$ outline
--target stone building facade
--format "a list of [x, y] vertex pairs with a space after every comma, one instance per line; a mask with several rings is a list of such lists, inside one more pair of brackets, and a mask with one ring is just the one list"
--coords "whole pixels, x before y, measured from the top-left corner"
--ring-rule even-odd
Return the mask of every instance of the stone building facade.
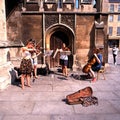
[[[57, 48], [61, 48], [62, 43], [64, 42], [70, 49], [72, 54], [69, 57], [69, 66], [67, 67], [74, 69], [75, 65], [75, 62], [78, 61], [83, 65], [85, 64], [91, 54], [92, 49], [95, 47], [102, 47], [103, 49], [104, 62], [108, 62], [107, 38], [108, 40], [107, 32], [107, 28], [108, 14], [104, 12], [101, 11], [101, 7], [102, 1], [96, 0], [17, 0], [20, 1], [15, 3], [12, 0], [10, 4], [9, 2], [11, 1], [7, 0], [5, 1], [6, 3], [2, 0], [2, 4], [6, 5], [6, 7], [7, 17], [6, 21], [7, 27], [7, 31], [3, 33], [7, 34], [7, 38], [4, 38], [9, 41], [6, 43], [15, 43], [9, 47], [9, 55], [10, 59], [9, 60], [15, 65], [13, 61], [17, 60], [17, 62], [19, 66], [18, 58], [20, 58], [20, 47], [21, 42], [25, 45], [27, 40], [31, 38], [32, 38], [36, 40], [36, 44], [43, 48], [42, 50], [43, 54], [38, 57], [39, 64], [47, 62], [49, 64], [50, 68], [53, 68], [59, 65], [59, 55], [58, 53], [54, 60], [53, 56]], [[53, 50], [53, 54], [50, 56], [46, 57], [44, 56], [45, 52], [51, 50]], [[11, 5], [9, 8], [7, 5]], [[17, 44], [15, 48], [15, 46], [16, 42]], [[1, 12], [2, 14], [2, 9]]]
[[[61, 47], [61, 44], [64, 42], [70, 49], [72, 53], [72, 54], [69, 59], [69, 64], [71, 68], [76, 60], [80, 61], [81, 64], [85, 64], [87, 60], [91, 53], [91, 50], [95, 47], [103, 47], [104, 49], [105, 56], [104, 57], [104, 61], [107, 62], [107, 22], [108, 14], [101, 12], [100, 5], [101, 7], [101, 3], [100, 1], [96, 1], [96, 5], [93, 5], [93, 0], [84, 0], [78, 1], [78, 6], [76, 6], [76, 4], [77, 0], [62, 0], [58, 1], [54, 0], [29, 0], [21, 4], [21, 8], [17, 7], [8, 19], [7, 21], [8, 37], [9, 40], [21, 40], [25, 45], [27, 40], [31, 38], [35, 39], [37, 44], [39, 43], [42, 48], [46, 49], [42, 51], [45, 52], [45, 50], [52, 50], [55, 52], [56, 49]], [[46, 58], [40, 56], [38, 57], [39, 61], [39, 63], [41, 63], [47, 60], [51, 68], [52, 67], [57, 66], [59, 63], [59, 55], [54, 59], [53, 60], [52, 55], [50, 57]], [[20, 52], [14, 53], [16, 54], [11, 53], [12, 58], [13, 57]], [[104, 24], [99, 24], [102, 22]], [[96, 6], [96, 8], [93, 7]]]
[[102, 12], [106, 12], [106, 13], [108, 12], [109, 13], [108, 20], [108, 38], [109, 42], [108, 42], [110, 47], [113, 47], [115, 43], [119, 48], [120, 46], [120, 0], [104, 0], [102, 4]]
[[8, 45], [7, 37], [6, 24], [6, 16], [5, 5], [4, 0], [1, 0], [0, 3], [0, 74], [1, 72], [0, 77], [0, 89], [4, 89], [8, 84], [11, 84], [11, 77], [9, 72], [11, 68], [11, 64], [8, 59], [9, 57], [9, 48], [5, 47]]

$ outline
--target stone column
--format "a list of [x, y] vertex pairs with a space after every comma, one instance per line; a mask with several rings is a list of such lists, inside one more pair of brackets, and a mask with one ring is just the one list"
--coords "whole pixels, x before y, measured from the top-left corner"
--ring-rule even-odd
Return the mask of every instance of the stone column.
[[0, 29], [0, 40], [6, 40], [7, 39], [6, 32], [6, 19], [5, 15], [6, 17], [5, 12], [5, 5], [4, 0], [0, 0], [0, 22], [1, 20]]
[[120, 38], [119, 40], [119, 46], [118, 46], [120, 50]]
[[7, 48], [8, 44], [7, 46], [8, 42], [7, 41], [6, 24], [6, 20], [5, 5], [5, 0], [0, 0], [0, 74], [1, 72], [0, 77], [0, 89], [5, 89], [10, 83], [11, 85], [11, 77], [10, 72], [11, 68], [11, 64], [8, 60], [8, 57], [10, 57], [9, 54], [9, 48]]
[[76, 65], [76, 61], [77, 63], [76, 58], [76, 54], [74, 54], [73, 57], [73, 66], [72, 67], [73, 71], [77, 71], [77, 70], [79, 66]]
[[39, 10], [40, 11], [44, 11], [43, 4], [43, 0], [38, 0]]

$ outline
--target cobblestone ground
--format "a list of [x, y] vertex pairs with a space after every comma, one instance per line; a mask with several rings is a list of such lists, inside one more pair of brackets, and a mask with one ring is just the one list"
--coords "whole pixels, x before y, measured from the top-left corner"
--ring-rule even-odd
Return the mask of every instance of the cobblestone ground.
[[[30, 88], [26, 86], [24, 90], [22, 90], [19, 86], [15, 85], [10, 85], [6, 90], [0, 91], [0, 120], [120, 120], [120, 66], [120, 54], [118, 57], [118, 65], [114, 66], [112, 60], [112, 56], [113, 55], [109, 54], [109, 65], [106, 69], [105, 75], [106, 79], [105, 81], [101, 75], [99, 79], [96, 83], [90, 83], [90, 81], [88, 80], [78, 80], [71, 77], [66, 78], [57, 73], [55, 74], [51, 74], [47, 76], [44, 76], [40, 75], [38, 79], [36, 79], [34, 83], [31, 80], [32, 88]], [[98, 99], [98, 105], [92, 105], [88, 107], [84, 107], [80, 104], [74, 105], [70, 105], [66, 104], [63, 100], [68, 94], [78, 91], [78, 90], [86, 87], [89, 86], [93, 89], [93, 95], [97, 97]], [[74, 73], [76, 74], [84, 74], [80, 71], [76, 72]], [[73, 73], [74, 72], [69, 72], [69, 75]]]

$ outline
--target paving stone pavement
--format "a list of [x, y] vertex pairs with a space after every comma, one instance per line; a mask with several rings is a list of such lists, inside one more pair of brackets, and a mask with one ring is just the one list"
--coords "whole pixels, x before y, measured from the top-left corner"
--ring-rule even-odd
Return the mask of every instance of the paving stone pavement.
[[[112, 57], [110, 53], [109, 60], [109, 65], [106, 69], [105, 76], [106, 76], [106, 80], [105, 81], [101, 75], [100, 78], [97, 82], [93, 83], [89, 82], [91, 81], [79, 80], [75, 79], [72, 77], [65, 78], [59, 74], [49, 74], [48, 76], [44, 76], [40, 75], [38, 79], [37, 78], [34, 82], [30, 81], [32, 86], [30, 89], [27, 85], [23, 91], [19, 86], [15, 85], [10, 85], [6, 90], [0, 91], [0, 120], [120, 120], [120, 66], [120, 61], [118, 61], [118, 65], [116, 65], [116, 66], [112, 64]], [[63, 100], [68, 94], [78, 91], [78, 90], [86, 87], [89, 86], [93, 89], [93, 95], [97, 97], [98, 99], [98, 105], [93, 105], [86, 107], [84, 107], [80, 104], [74, 105], [70, 105], [66, 104]], [[74, 72], [74, 74], [84, 74], [80, 71], [76, 72]], [[69, 75], [73, 73], [73, 72], [69, 71]], [[120, 54], [118, 57], [119, 58]]]

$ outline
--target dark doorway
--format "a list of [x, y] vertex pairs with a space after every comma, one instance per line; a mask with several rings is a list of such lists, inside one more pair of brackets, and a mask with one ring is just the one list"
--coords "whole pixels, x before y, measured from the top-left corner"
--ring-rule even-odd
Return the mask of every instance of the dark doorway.
[[18, 5], [20, 0], [5, 0], [6, 13], [6, 17], [8, 17], [10, 13], [11, 13], [13, 9], [16, 9], [14, 8], [18, 6], [16, 5]]
[[115, 40], [110, 40], [109, 39], [108, 44], [110, 48], [114, 47], [114, 45], [118, 45], [116, 46], [119, 47], [119, 40], [117, 40], [113, 39]]
[[[71, 49], [69, 45], [69, 37], [67, 36], [68, 35], [61, 31], [57, 31], [55, 32], [51, 35], [50, 42], [50, 49], [54, 51], [53, 54], [53, 56], [57, 48], [60, 49], [61, 48], [63, 43], [65, 43], [68, 48], [69, 46], [69, 49]], [[52, 57], [50, 61], [50, 66], [51, 68], [56, 67], [60, 65], [59, 63], [60, 53], [59, 52], [55, 55], [57, 56], [53, 59]], [[74, 62], [72, 61], [74, 60], [70, 58], [72, 57], [68, 56], [69, 58], [69, 64], [70, 62], [69, 67], [68, 65], [69, 69], [71, 66], [70, 65], [72, 65], [70, 61]]]

